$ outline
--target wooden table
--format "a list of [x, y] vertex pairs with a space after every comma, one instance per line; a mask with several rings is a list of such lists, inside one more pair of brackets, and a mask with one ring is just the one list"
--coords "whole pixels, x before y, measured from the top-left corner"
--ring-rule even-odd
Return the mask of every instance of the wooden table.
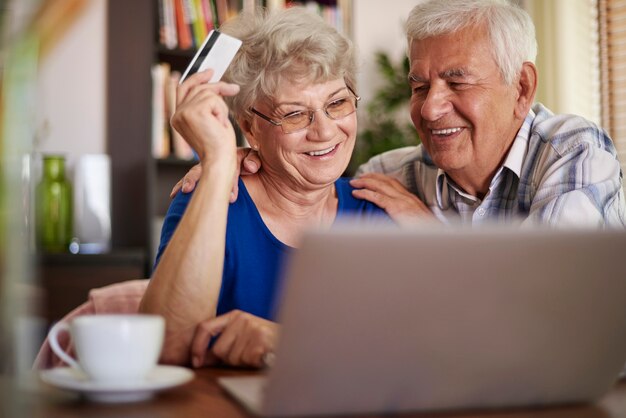
[[[107, 405], [88, 402], [75, 394], [58, 390], [41, 384], [19, 397], [19, 404], [23, 409], [19, 416], [54, 418], [88, 417], [93, 418], [123, 417], [128, 418], [180, 417], [188, 418], [201, 417], [235, 418], [233, 417], [252, 417], [224, 392], [217, 384], [216, 377], [230, 375], [247, 375], [255, 372], [227, 369], [207, 368], [196, 371], [195, 379], [182, 386], [158, 394], [154, 399], [140, 403]], [[400, 417], [427, 417], [448, 418], [452, 417], [475, 418], [626, 418], [626, 381], [622, 381], [597, 404], [588, 405], [503, 411], [426, 414], [407, 414], [393, 415]], [[370, 415], [367, 417], [382, 417], [382, 415]]]

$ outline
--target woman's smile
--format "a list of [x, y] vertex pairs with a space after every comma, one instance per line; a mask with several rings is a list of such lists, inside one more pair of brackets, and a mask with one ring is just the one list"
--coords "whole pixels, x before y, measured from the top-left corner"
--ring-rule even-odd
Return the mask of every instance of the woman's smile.
[[306, 155], [313, 158], [318, 159], [322, 159], [326, 157], [331, 157], [335, 155], [338, 148], [340, 144], [335, 144], [334, 146], [326, 148], [321, 150], [305, 152]]

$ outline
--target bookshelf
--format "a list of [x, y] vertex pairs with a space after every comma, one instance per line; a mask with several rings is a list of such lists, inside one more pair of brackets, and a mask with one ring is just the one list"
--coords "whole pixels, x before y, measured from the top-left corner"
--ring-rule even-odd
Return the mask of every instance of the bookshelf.
[[[164, 3], [170, 0], [110, 0], [108, 15], [108, 50], [107, 71], [108, 93], [107, 116], [107, 142], [112, 161], [112, 230], [113, 248], [139, 247], [146, 253], [146, 271], [150, 273], [156, 243], [159, 237], [159, 221], [165, 214], [170, 201], [169, 194], [172, 187], [195, 162], [179, 158], [173, 154], [173, 133], [168, 131], [168, 145], [170, 152], [155, 153], [153, 101], [155, 89], [152, 79], [153, 70], [156, 64], [165, 63], [171, 71], [182, 72], [195, 53], [195, 47], [183, 48], [177, 43], [167, 42], [163, 39], [161, 27], [163, 22], [162, 9]], [[219, 11], [227, 10], [230, 15], [250, 7], [287, 7], [291, 4], [300, 4], [315, 10], [350, 36], [352, 32], [352, 0], [287, 1], [283, 0], [215, 0], [214, 10], [218, 12], [213, 22], [219, 24]], [[163, 114], [158, 126], [168, 126], [169, 115]], [[171, 0], [172, 2], [183, 1], [195, 4], [203, 4], [205, 0]]]

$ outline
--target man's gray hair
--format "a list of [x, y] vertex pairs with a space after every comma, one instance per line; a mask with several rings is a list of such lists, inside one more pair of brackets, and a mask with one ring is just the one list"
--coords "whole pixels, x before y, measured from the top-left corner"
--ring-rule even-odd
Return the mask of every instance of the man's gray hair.
[[271, 12], [261, 9], [251, 13], [243, 13], [222, 25], [220, 31], [233, 36], [243, 41], [240, 49], [223, 77], [224, 81], [235, 83], [242, 87], [238, 95], [226, 99], [235, 118], [249, 117], [248, 109], [258, 100], [272, 100], [282, 80], [322, 83], [343, 77], [350, 88], [355, 89], [355, 50], [351, 41], [317, 15], [301, 7], [293, 7], [288, 9]]
[[506, 0], [423, 0], [411, 10], [405, 26], [409, 49], [413, 40], [421, 40], [437, 36], [450, 34], [471, 26], [485, 25], [489, 33], [490, 41], [493, 47], [493, 56], [505, 82], [510, 85], [514, 82], [525, 61], [535, 62], [537, 51], [534, 23], [526, 11]]

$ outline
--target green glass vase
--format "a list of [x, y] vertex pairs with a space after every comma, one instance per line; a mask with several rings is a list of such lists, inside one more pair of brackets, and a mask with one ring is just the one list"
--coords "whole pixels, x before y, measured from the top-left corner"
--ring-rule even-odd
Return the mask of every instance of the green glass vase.
[[65, 160], [63, 156], [53, 155], [43, 156], [43, 169], [42, 178], [36, 189], [37, 227], [37, 240], [39, 249], [45, 252], [67, 252], [72, 238], [72, 194], [71, 185], [65, 176]]

